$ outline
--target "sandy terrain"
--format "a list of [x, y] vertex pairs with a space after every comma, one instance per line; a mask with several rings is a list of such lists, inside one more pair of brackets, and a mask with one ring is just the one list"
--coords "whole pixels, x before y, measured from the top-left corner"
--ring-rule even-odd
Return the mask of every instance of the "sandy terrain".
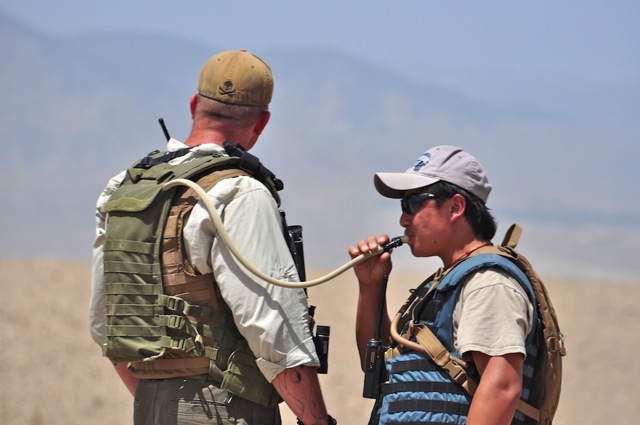
[[[43, 261], [34, 263], [0, 261], [0, 282], [3, 318], [0, 322], [0, 335], [4, 349], [0, 354], [0, 423], [7, 425], [95, 425], [132, 423], [132, 399], [117, 377], [112, 367], [89, 337], [86, 317], [89, 294], [90, 265], [83, 263]], [[640, 347], [640, 282], [621, 284], [548, 281], [548, 286], [567, 342], [568, 352], [564, 365], [564, 386], [559, 410], [554, 421], [555, 425], [600, 425], [604, 423], [619, 425], [636, 425], [640, 416], [640, 382], [634, 373], [634, 357]], [[342, 424], [366, 424], [372, 401], [361, 398], [362, 376], [355, 351], [354, 326], [356, 291], [355, 279], [350, 271], [330, 283], [309, 289], [310, 301], [317, 306], [317, 323], [331, 326], [331, 336], [329, 373], [320, 377], [330, 412]], [[398, 307], [404, 299], [408, 289], [419, 281], [417, 276], [392, 276], [389, 286], [391, 309]], [[284, 406], [285, 425], [294, 425], [295, 421]], [[308, 273], [310, 279], [320, 274]]]

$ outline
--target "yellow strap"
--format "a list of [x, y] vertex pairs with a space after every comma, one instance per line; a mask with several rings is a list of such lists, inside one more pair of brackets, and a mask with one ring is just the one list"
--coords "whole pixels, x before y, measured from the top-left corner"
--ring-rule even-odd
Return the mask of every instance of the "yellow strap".
[[522, 233], [522, 228], [518, 224], [514, 223], [510, 227], [507, 231], [504, 237], [503, 241], [501, 245], [513, 249], [515, 249], [519, 241], [520, 237]]
[[473, 395], [477, 386], [475, 382], [470, 379], [466, 371], [466, 363], [461, 359], [453, 357], [428, 327], [421, 324], [413, 326], [416, 339], [420, 345], [436, 364], [444, 369], [456, 383], [460, 384], [470, 395]]
[[520, 399], [517, 404], [516, 409], [525, 415], [533, 419], [537, 422], [540, 423], [541, 414], [540, 410], [527, 403]]

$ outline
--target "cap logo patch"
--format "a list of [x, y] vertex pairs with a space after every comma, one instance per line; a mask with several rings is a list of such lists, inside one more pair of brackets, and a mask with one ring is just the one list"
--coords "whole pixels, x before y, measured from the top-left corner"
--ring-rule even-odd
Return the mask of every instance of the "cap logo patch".
[[427, 165], [431, 158], [431, 154], [427, 152], [418, 158], [413, 167], [414, 172], [420, 172], [418, 171], [426, 165]]
[[224, 96], [225, 95], [231, 97], [235, 95], [236, 91], [237, 90], [233, 88], [233, 83], [230, 81], [225, 81], [222, 86], [219, 87], [219, 94]]

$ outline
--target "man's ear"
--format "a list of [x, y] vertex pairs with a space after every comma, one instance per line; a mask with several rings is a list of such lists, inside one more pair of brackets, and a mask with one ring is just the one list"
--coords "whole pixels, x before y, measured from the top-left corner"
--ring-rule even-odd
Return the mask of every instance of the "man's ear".
[[263, 131], [269, 121], [270, 117], [270, 112], [268, 111], [264, 111], [256, 123], [254, 127], [254, 133], [258, 135], [260, 135]]
[[198, 101], [198, 94], [193, 94], [190, 99], [190, 110], [192, 117], [192, 119], [195, 118], [195, 114]]
[[466, 200], [463, 196], [459, 194], [455, 194], [451, 199], [450, 208], [450, 215], [452, 222], [459, 218], [464, 216], [464, 212], [466, 208]]

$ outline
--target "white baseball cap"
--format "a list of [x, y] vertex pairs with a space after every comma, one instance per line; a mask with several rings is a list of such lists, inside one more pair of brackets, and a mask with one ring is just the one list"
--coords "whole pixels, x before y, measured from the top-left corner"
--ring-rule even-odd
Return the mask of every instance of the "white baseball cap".
[[439, 181], [446, 181], [466, 190], [479, 198], [486, 203], [492, 187], [489, 183], [483, 168], [477, 159], [467, 152], [457, 146], [441, 145], [429, 149], [417, 159], [413, 166], [403, 173], [376, 173], [374, 177], [374, 184], [378, 192], [385, 197], [401, 199], [407, 190], [417, 189], [428, 186]]

